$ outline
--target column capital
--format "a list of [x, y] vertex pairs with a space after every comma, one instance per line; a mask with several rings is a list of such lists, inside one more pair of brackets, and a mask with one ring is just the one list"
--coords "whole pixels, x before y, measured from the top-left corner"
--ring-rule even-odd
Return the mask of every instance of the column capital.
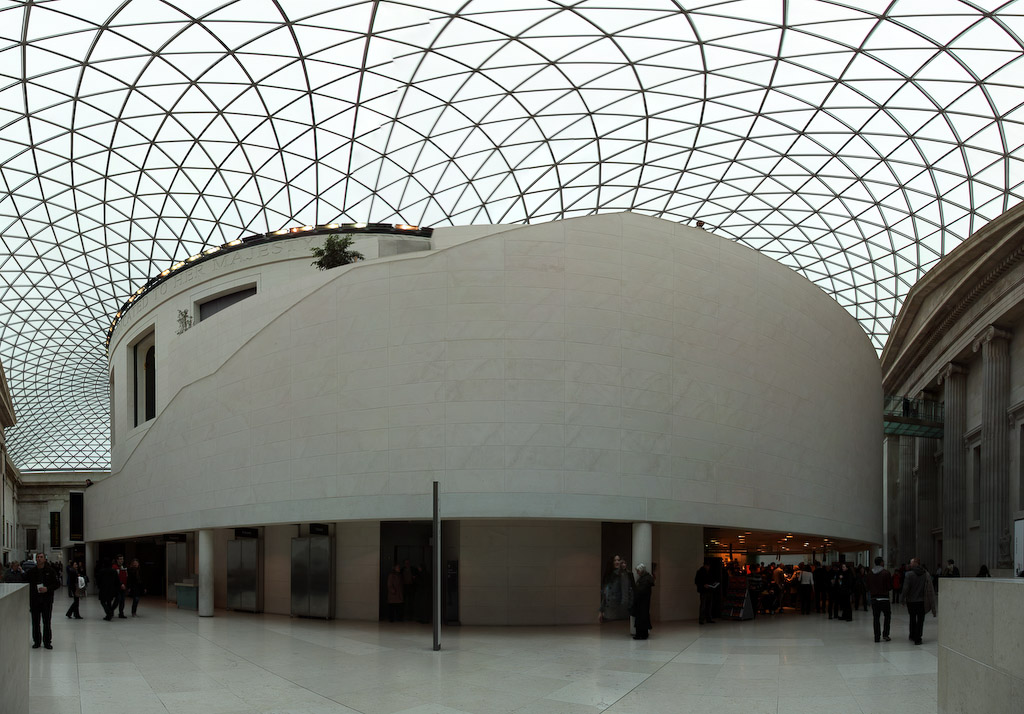
[[990, 325], [983, 329], [979, 335], [975, 339], [972, 345], [972, 350], [977, 353], [984, 344], [988, 343], [995, 339], [1010, 339], [1013, 335], [1009, 332], [998, 328], [993, 325]]
[[940, 369], [937, 378], [937, 383], [940, 385], [951, 378], [953, 375], [966, 373], [966, 370], [960, 365], [954, 362], [949, 362]]

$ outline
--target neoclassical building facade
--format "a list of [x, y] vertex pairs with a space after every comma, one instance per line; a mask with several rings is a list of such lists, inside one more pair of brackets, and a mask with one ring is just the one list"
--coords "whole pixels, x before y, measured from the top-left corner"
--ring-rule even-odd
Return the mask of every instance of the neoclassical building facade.
[[888, 551], [892, 560], [904, 562], [917, 555], [929, 569], [953, 559], [962, 575], [974, 575], [984, 564], [995, 574], [1009, 575], [1020, 570], [1024, 517], [1024, 286], [1024, 205], [1018, 205], [981, 229], [928, 272], [910, 292], [881, 357], [887, 402], [886, 474]]

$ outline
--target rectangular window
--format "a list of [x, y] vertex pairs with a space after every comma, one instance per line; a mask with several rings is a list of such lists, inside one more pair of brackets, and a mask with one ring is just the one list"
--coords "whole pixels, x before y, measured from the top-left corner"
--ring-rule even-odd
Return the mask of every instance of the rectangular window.
[[130, 347], [134, 372], [134, 388], [133, 398], [134, 426], [138, 426], [155, 418], [156, 386], [155, 341], [155, 333], [151, 332]]
[[1018, 491], [1019, 503], [1018, 508], [1024, 511], [1024, 423], [1018, 426], [1018, 480], [1019, 484]]
[[38, 536], [36, 528], [26, 528], [26, 542], [25, 549], [30, 553], [38, 549]]
[[200, 322], [237, 303], [252, 296], [256, 295], [257, 289], [255, 285], [249, 285], [209, 299], [203, 302], [199, 303], [199, 320]]
[[69, 495], [69, 540], [74, 541], [84, 541], [84, 493], [80, 492], [71, 492]]
[[115, 442], [115, 433], [114, 429], [115, 419], [115, 407], [116, 403], [115, 396], [114, 371], [111, 369], [109, 380], [108, 404], [109, 406], [109, 439], [112, 446]]
[[61, 547], [61, 516], [60, 512], [50, 512], [49, 528], [50, 532], [50, 549]]
[[981, 446], [975, 446], [972, 450], [972, 482], [971, 505], [971, 519], [975, 521], [980, 520], [981, 490]]

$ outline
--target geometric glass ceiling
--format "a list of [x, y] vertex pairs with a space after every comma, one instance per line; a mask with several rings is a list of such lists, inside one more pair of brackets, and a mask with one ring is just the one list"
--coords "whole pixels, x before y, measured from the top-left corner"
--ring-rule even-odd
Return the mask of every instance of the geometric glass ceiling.
[[0, 348], [20, 423], [8, 432], [11, 455], [23, 469], [101, 469], [109, 467], [105, 333], [120, 304], [149, 277], [208, 246], [293, 225], [364, 221], [432, 226], [535, 222], [624, 209], [691, 224], [700, 219], [716, 232], [756, 249], [808, 277], [853, 314], [880, 350], [907, 291], [942, 255], [1024, 196], [1024, 2], [752, 0], [684, 3], [667, 0], [442, 0], [419, 2], [115, 0], [0, 3], [0, 297], [4, 315]]

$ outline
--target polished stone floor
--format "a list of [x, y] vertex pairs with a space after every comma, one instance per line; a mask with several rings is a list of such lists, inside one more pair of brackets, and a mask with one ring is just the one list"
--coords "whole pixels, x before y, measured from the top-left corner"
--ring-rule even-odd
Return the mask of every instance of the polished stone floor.
[[509, 712], [524, 714], [654, 714], [660, 712], [711, 712], [715, 714], [936, 714], [936, 620], [927, 618], [923, 647], [908, 642], [906, 610], [895, 607], [892, 643], [873, 644], [869, 613], [858, 612], [852, 624], [793, 613], [746, 622], [657, 624], [649, 641], [633, 641], [619, 624], [541, 628], [452, 627], [442, 630], [442, 651], [432, 652], [430, 626], [340, 621], [327, 622], [221, 612], [204, 619], [155, 601], [143, 601], [139, 618], [104, 622], [94, 598], [82, 607], [83, 621], [66, 620], [62, 610], [54, 619], [54, 650], [31, 650], [31, 714], [286, 713], [443, 714]]

